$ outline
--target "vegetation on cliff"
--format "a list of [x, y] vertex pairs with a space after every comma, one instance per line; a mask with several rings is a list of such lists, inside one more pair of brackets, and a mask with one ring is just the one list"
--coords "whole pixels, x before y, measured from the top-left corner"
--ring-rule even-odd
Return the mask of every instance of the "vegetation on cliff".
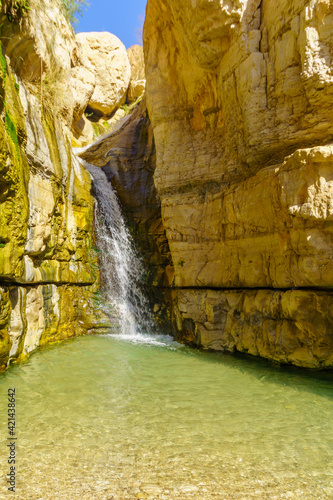
[[[0, 0], [0, 9], [2, 9], [7, 16], [8, 20], [12, 22], [21, 18], [25, 16], [30, 9], [31, 0]], [[78, 24], [78, 16], [82, 16], [84, 7], [90, 6], [88, 0], [61, 0], [65, 15], [74, 27]]]
[[7, 0], [1, 4], [0, 17], [0, 227], [0, 372], [13, 361], [24, 359], [40, 345], [87, 332], [98, 323], [93, 297], [98, 288], [97, 255], [93, 248], [93, 211], [94, 201], [90, 193], [91, 184], [89, 175], [71, 154], [71, 127], [74, 102], [71, 83], [73, 53], [74, 64], [78, 65], [79, 58], [74, 58], [76, 47], [75, 36], [63, 11], [62, 0], [17, 2]]
[[90, 5], [89, 4], [88, 0], [62, 0], [63, 6], [67, 17], [74, 27], [77, 25], [78, 21], [78, 16], [82, 16], [84, 7], [88, 7]]

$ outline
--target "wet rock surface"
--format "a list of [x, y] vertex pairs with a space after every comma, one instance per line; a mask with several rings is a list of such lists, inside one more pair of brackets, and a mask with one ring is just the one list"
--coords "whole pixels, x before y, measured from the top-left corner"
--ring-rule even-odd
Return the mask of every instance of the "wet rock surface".
[[156, 159], [155, 145], [150, 121], [147, 112], [144, 99], [133, 111], [131, 115], [124, 117], [115, 131], [98, 141], [79, 155], [82, 159], [103, 169], [118, 195], [127, 221], [129, 229], [147, 271], [145, 282], [150, 288], [151, 299], [153, 303], [154, 314], [160, 326], [162, 321], [166, 328], [170, 329], [170, 307], [166, 305], [165, 291], [173, 282], [173, 269], [168, 242], [161, 216], [161, 207], [159, 198], [156, 191], [153, 178], [154, 174]]
[[[74, 57], [77, 47], [74, 34], [64, 16], [60, 2], [56, 1], [39, 11], [40, 6], [32, 1], [28, 16], [10, 21], [0, 10], [2, 25], [1, 40], [0, 107], [0, 269], [1, 305], [0, 370], [4, 369], [9, 360], [22, 359], [41, 344], [80, 334], [98, 324], [99, 320], [94, 315], [93, 295], [97, 290], [98, 275], [93, 233], [93, 211], [94, 201], [90, 193], [91, 185], [90, 176], [71, 154], [71, 129], [73, 118], [77, 113], [86, 90], [73, 95], [71, 72], [77, 78], [82, 56]], [[28, 49], [30, 65], [18, 65], [18, 61], [24, 60]], [[84, 309], [83, 317], [76, 309], [80, 303]], [[88, 89], [89, 80], [84, 77]]]

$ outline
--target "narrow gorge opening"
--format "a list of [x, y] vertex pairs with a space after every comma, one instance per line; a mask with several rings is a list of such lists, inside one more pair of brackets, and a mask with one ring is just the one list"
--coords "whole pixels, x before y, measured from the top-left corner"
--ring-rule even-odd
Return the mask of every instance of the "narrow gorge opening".
[[92, 177], [93, 194], [95, 198], [95, 234], [101, 277], [101, 292], [103, 303], [103, 308], [112, 321], [111, 329], [116, 333], [120, 333], [134, 337], [138, 335], [151, 333], [153, 323], [147, 299], [143, 289], [143, 280], [145, 272], [142, 262], [137, 253], [134, 242], [126, 226], [118, 198], [114, 189], [104, 173], [100, 168], [81, 160], [82, 164], [90, 173]]

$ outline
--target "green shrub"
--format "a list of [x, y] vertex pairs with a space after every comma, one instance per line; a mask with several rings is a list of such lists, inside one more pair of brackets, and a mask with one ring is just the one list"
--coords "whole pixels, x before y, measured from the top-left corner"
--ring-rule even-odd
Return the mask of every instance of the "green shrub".
[[88, 7], [90, 5], [89, 4], [88, 0], [62, 0], [63, 5], [66, 17], [71, 23], [74, 27], [77, 25], [78, 21], [78, 16], [82, 16], [84, 7]]
[[30, 8], [29, 5], [29, 0], [0, 0], [0, 9], [6, 14], [9, 21], [12, 22], [19, 20], [27, 14]]

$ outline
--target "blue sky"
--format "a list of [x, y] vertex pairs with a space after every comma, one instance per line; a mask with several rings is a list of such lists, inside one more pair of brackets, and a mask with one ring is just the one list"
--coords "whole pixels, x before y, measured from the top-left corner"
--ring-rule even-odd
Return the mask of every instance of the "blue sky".
[[78, 18], [79, 22], [76, 29], [77, 32], [102, 31], [109, 31], [118, 37], [124, 44], [128, 48], [132, 45], [139, 43], [142, 44], [141, 37], [138, 33], [143, 24], [146, 4], [146, 0], [89, 0], [90, 6], [84, 10], [83, 16]]

